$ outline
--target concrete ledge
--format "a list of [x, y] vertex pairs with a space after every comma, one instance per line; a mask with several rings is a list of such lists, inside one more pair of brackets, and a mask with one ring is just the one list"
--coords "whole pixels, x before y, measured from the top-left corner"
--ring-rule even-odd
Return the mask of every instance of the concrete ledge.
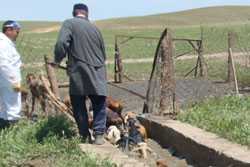
[[221, 167], [250, 167], [250, 151], [247, 147], [232, 143], [225, 139], [221, 138], [214, 134], [192, 126], [188, 124], [177, 121], [171, 120], [165, 120], [161, 117], [151, 116], [139, 116], [138, 118], [140, 122], [144, 125], [147, 130], [150, 137], [151, 138], [156, 141], [164, 147], [169, 148], [173, 148], [180, 155], [185, 156], [190, 163], [197, 165], [200, 167], [216, 166]]
[[96, 155], [102, 159], [108, 159], [115, 163], [117, 167], [148, 167], [148, 165], [135, 159], [130, 157], [121, 151], [117, 148], [116, 148], [111, 144], [106, 141], [105, 144], [100, 146], [91, 144], [81, 144], [79, 145], [81, 150], [86, 153], [92, 153]]

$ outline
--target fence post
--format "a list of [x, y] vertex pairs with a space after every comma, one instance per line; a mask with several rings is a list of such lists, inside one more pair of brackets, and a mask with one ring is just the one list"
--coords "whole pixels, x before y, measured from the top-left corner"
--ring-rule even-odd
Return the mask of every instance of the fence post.
[[60, 99], [60, 95], [58, 85], [56, 76], [54, 68], [53, 68], [49, 62], [49, 60], [47, 56], [45, 54], [44, 56], [45, 66], [48, 78], [51, 85], [52, 92], [53, 92], [58, 99]]
[[206, 78], [207, 78], [208, 74], [208, 70], [207, 65], [205, 59], [203, 55], [204, 51], [203, 43], [204, 41], [204, 31], [202, 27], [201, 28], [201, 41], [198, 42], [198, 49], [199, 47], [198, 55], [200, 58], [200, 76]]
[[233, 49], [229, 48], [230, 60], [231, 58], [232, 65], [232, 69], [233, 77], [235, 78], [233, 78], [235, 89], [236, 95], [239, 95], [239, 91], [237, 78], [235, 66], [234, 61], [232, 54], [232, 50]]
[[228, 71], [227, 82], [233, 82], [234, 80], [233, 66], [232, 59], [232, 55], [233, 39], [233, 34], [232, 32], [228, 32]]
[[161, 68], [161, 74], [160, 79], [161, 77], [160, 84], [161, 89], [160, 98], [160, 113], [161, 115], [168, 114], [173, 114], [177, 112], [177, 107], [176, 103], [175, 90], [176, 86], [174, 69], [173, 52], [173, 42], [172, 38], [171, 33], [167, 31], [166, 35], [163, 39], [161, 45], [161, 50], [160, 55], [162, 63]]
[[114, 65], [114, 77], [115, 83], [122, 83], [122, 63], [119, 49], [117, 41], [117, 37], [115, 37], [115, 58], [114, 62], [115, 60]]

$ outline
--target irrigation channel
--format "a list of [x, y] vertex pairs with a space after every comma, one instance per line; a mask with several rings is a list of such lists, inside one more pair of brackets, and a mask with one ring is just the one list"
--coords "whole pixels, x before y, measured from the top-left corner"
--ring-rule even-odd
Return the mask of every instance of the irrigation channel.
[[[226, 94], [231, 91], [231, 87], [229, 85], [221, 83], [215, 83], [210, 81], [204, 80], [188, 79], [190, 80], [184, 79], [186, 80], [177, 79], [176, 84], [177, 88], [176, 88], [178, 100], [181, 108], [185, 108], [185, 106], [191, 103], [199, 101], [208, 97], [215, 96], [221, 96]], [[115, 84], [111, 83], [108, 88], [109, 90], [109, 95], [118, 100], [123, 101], [124, 107], [123, 112], [133, 111], [138, 114], [142, 114], [142, 110], [148, 82], [144, 81], [138, 81], [136, 82], [128, 82], [120, 84]], [[196, 166], [195, 164], [191, 164], [192, 160], [188, 160], [182, 155], [178, 153], [179, 156], [176, 156], [174, 149], [168, 148], [164, 148], [156, 141], [149, 139], [148, 141], [148, 145], [154, 152], [148, 156], [146, 160], [138, 158], [139, 162], [140, 161], [146, 162], [148, 166], [156, 166], [156, 160], [160, 159], [164, 159], [169, 167], [183, 167]], [[133, 153], [128, 153], [129, 157], [130, 156], [136, 157]]]

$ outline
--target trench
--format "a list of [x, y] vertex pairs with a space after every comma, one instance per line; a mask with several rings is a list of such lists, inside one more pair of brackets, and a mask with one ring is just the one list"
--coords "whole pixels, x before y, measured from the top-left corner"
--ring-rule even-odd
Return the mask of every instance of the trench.
[[[221, 83], [214, 83], [210, 81], [204, 80], [197, 80], [193, 79], [185, 80], [180, 80], [180, 79], [176, 81], [176, 89], [177, 97], [182, 108], [184, 108], [190, 104], [204, 99], [208, 97], [215, 96], [221, 96], [227, 94], [232, 89], [229, 85]], [[136, 82], [128, 82], [120, 84], [109, 84], [108, 91], [110, 96], [123, 102], [124, 106], [123, 112], [133, 111], [139, 115], [143, 116], [142, 111], [144, 102], [144, 98], [146, 94], [147, 84], [149, 84], [145, 81], [140, 81]], [[170, 145], [166, 146], [162, 145], [158, 140], [148, 139], [147, 143], [149, 147], [154, 151], [148, 154], [148, 158], [144, 159], [139, 158], [137, 154], [129, 152], [126, 154], [140, 161], [145, 163], [149, 166], [156, 167], [156, 161], [160, 159], [165, 161], [169, 167], [185, 167], [198, 166], [193, 164], [192, 157], [186, 157], [182, 153], [178, 152], [178, 154]], [[145, 127], [147, 131], [150, 130]], [[162, 119], [168, 119], [167, 117]], [[152, 131], [154, 129], [149, 129]]]

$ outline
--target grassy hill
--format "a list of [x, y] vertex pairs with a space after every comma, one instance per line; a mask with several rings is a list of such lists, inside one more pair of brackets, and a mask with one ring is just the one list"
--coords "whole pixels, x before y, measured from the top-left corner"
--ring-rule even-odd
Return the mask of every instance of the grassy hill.
[[115, 19], [111, 19], [99, 21], [96, 22], [97, 25], [103, 28], [111, 28], [109, 27], [118, 28], [141, 28], [139, 27], [149, 28], [171, 26], [185, 26], [205, 24], [211, 24], [239, 22], [245, 22], [250, 20], [250, 6], [220, 6], [216, 7], [209, 7], [189, 10], [178, 12], [162, 14], [153, 15], [137, 17], [119, 18]]
[[[95, 24], [102, 29], [111, 29], [109, 28], [118, 29], [137, 29], [144, 28], [142, 29], [149, 28], [160, 28], [168, 26], [183, 26], [204, 25], [219, 24], [228, 23], [232, 23], [236, 24], [244, 22], [245, 23], [250, 21], [250, 6], [218, 6], [216, 7], [210, 7], [194, 9], [177, 12], [160, 14], [144, 16], [135, 17], [119, 18], [111, 19], [96, 21]], [[61, 22], [43, 22], [21, 21], [22, 26], [23, 24], [24, 31], [29, 31], [37, 29], [59, 26]]]
[[[236, 44], [238, 48], [237, 51], [242, 50], [247, 53], [250, 45], [250, 26], [249, 22], [250, 14], [250, 6], [222, 6], [218, 7], [210, 7], [190, 10], [172, 13], [154, 15], [137, 17], [121, 18], [96, 21], [95, 23], [102, 31], [105, 42], [107, 57], [111, 62], [114, 57], [114, 43], [116, 34], [159, 37], [165, 27], [172, 27], [174, 38], [185, 38], [200, 39], [201, 35], [200, 25], [202, 25], [204, 30], [204, 40], [203, 42], [205, 54], [219, 53], [227, 51], [227, 34], [230, 29], [237, 32], [239, 39]], [[54, 47], [61, 22], [43, 22], [21, 21], [23, 29], [17, 42], [17, 47], [21, 54], [23, 62], [26, 64], [43, 62], [43, 55], [47, 55], [52, 58]], [[140, 39], [139, 40], [133, 39], [120, 47], [121, 54], [123, 58], [151, 58], [153, 57], [158, 40], [153, 41]], [[177, 42], [175, 51], [176, 55], [191, 50], [191, 46], [183, 42]], [[137, 71], [138, 64], [134, 64], [134, 68], [130, 67], [128, 68], [124, 67], [124, 69], [136, 69], [131, 72]], [[113, 70], [113, 65], [109, 65], [108, 69], [111, 73]], [[151, 68], [151, 64], [144, 66], [149, 69]], [[27, 71], [34, 71], [37, 69], [27, 69]], [[121, 41], [126, 41], [126, 39], [118, 39]]]
[[[56, 22], [44, 21], [20, 21], [20, 23], [22, 27], [22, 31], [26, 32], [28, 31], [32, 31], [38, 29], [45, 29], [50, 27], [59, 26], [60, 24], [60, 22]], [[0, 22], [1, 28], [4, 21], [0, 21]]]

